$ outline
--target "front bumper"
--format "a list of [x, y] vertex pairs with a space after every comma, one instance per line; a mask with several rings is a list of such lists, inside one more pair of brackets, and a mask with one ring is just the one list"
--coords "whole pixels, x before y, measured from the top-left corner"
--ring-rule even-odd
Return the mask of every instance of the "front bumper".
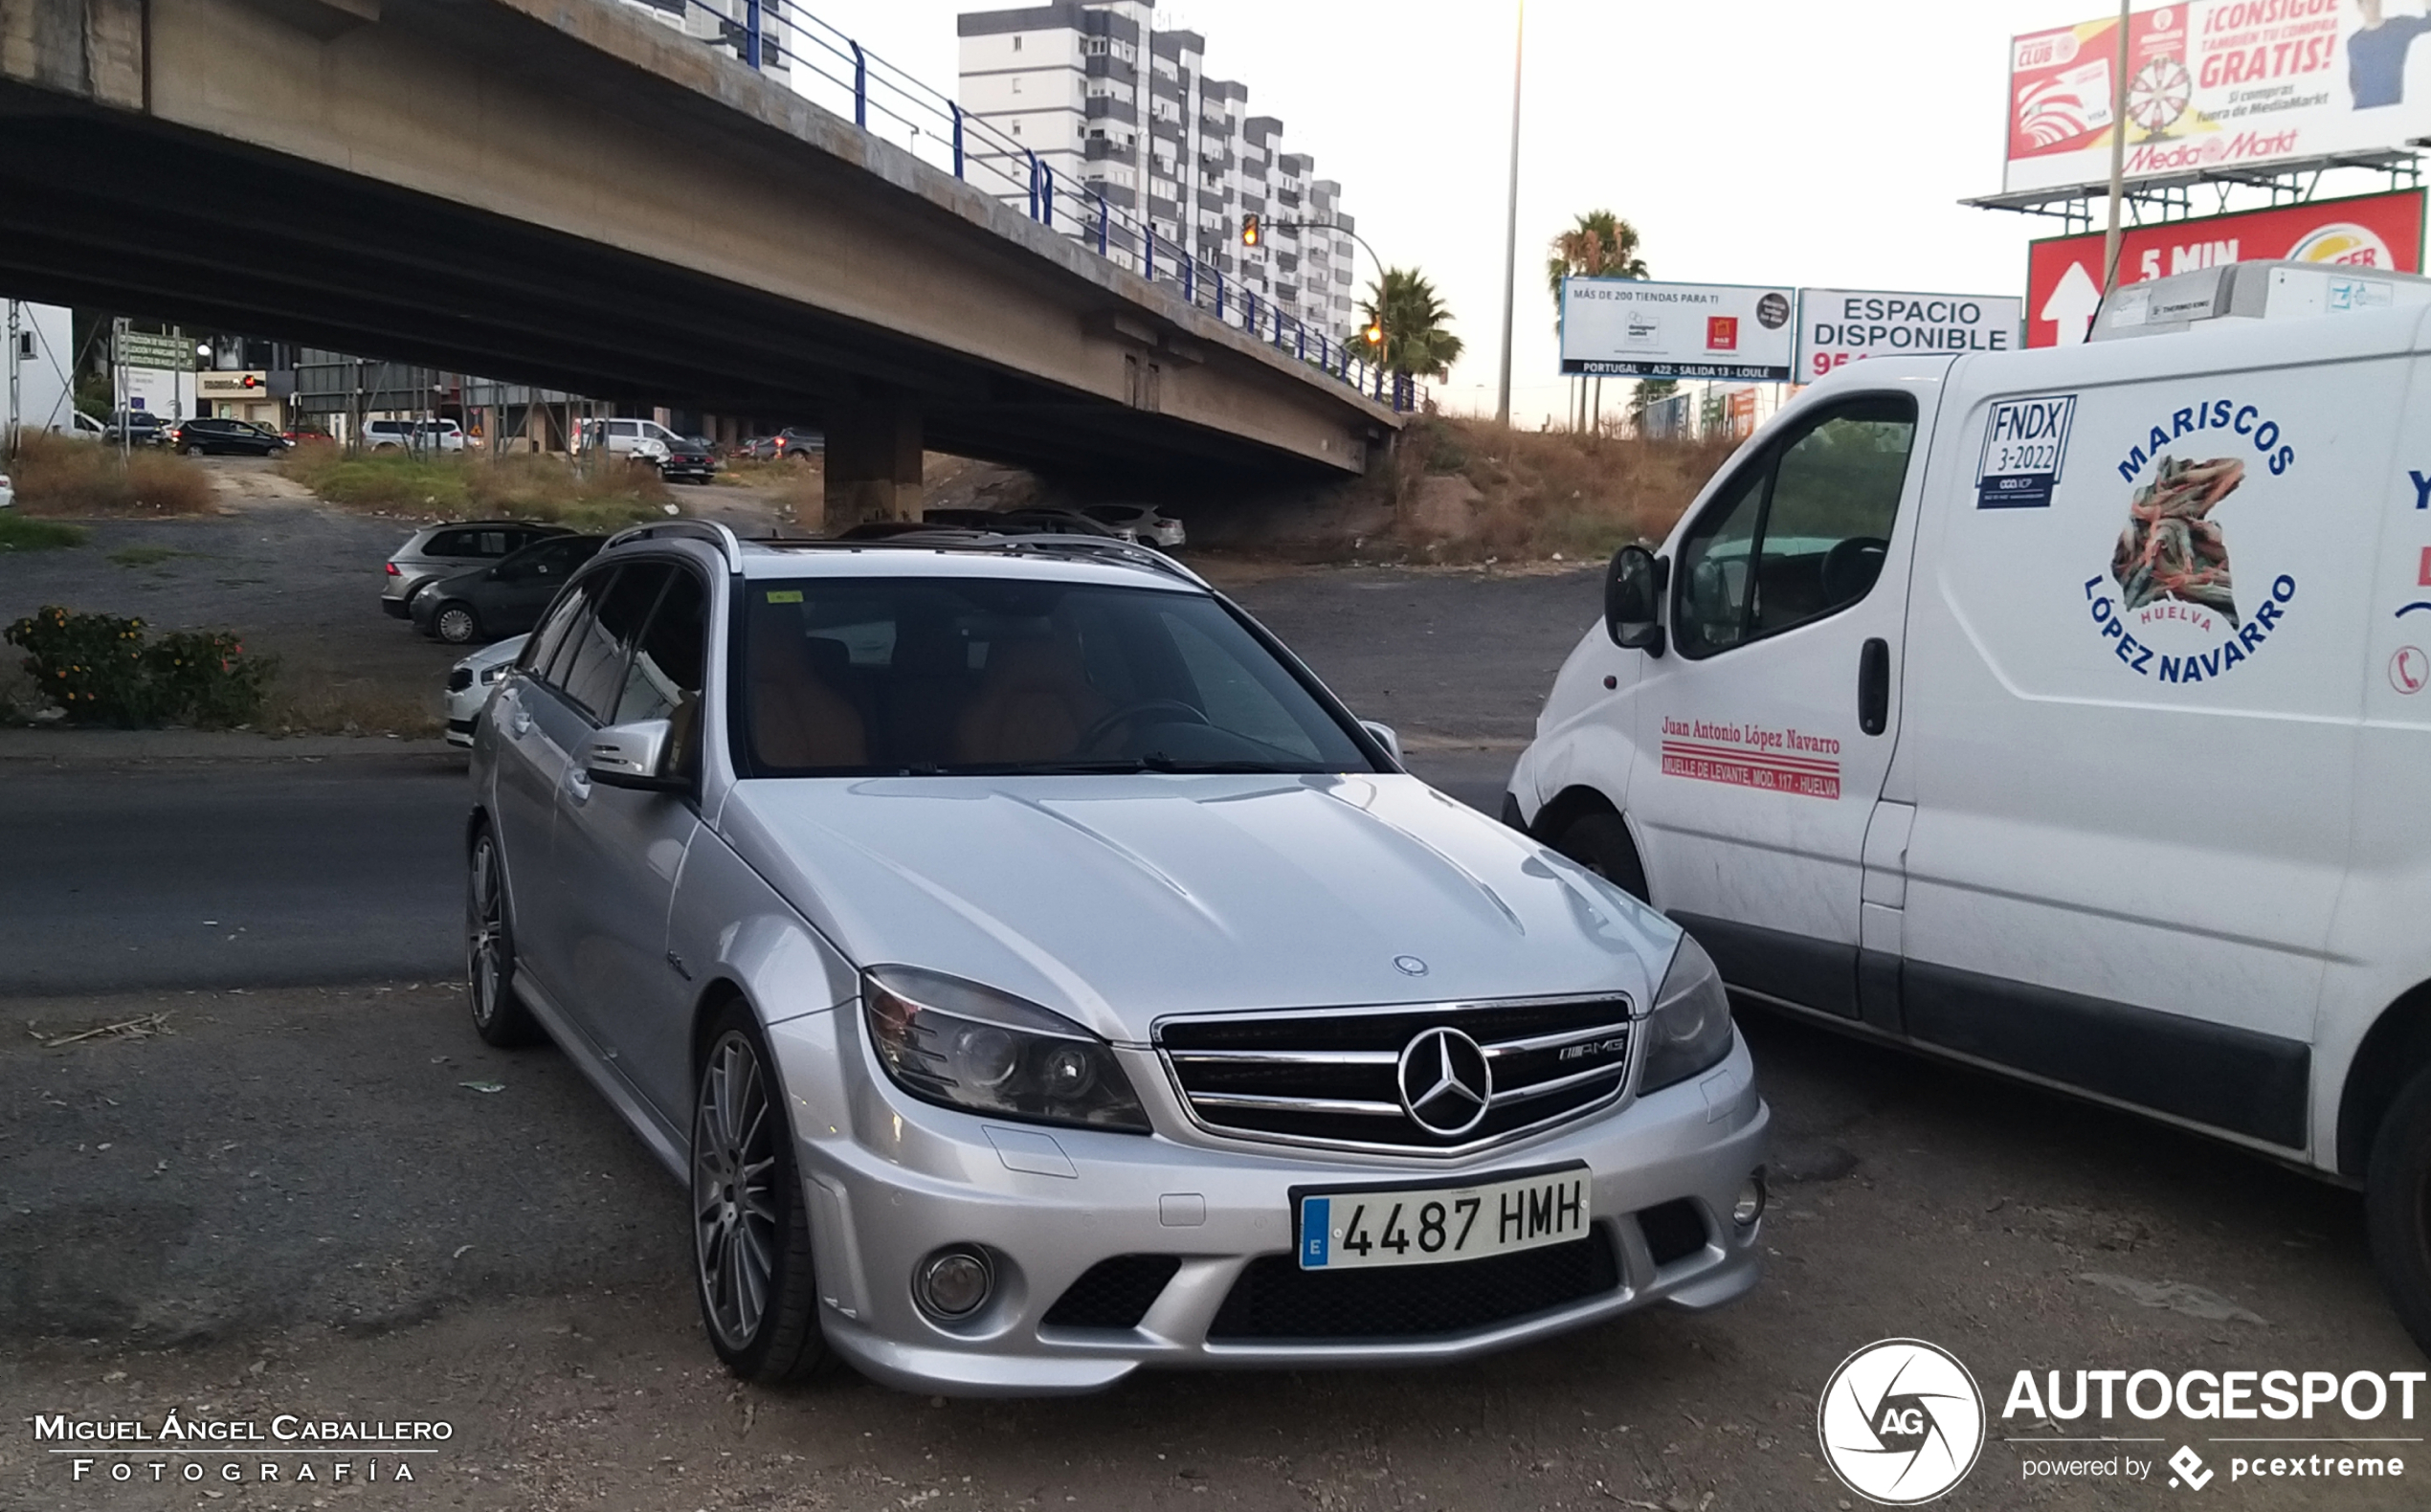
[[[769, 1038], [796, 1120], [796, 1154], [811, 1220], [827, 1340], [864, 1373], [903, 1390], [980, 1395], [1069, 1393], [1104, 1390], [1143, 1366], [1278, 1368], [1416, 1364], [1459, 1360], [1584, 1326], [1659, 1301], [1698, 1309], [1729, 1301], [1756, 1283], [1761, 1222], [1740, 1227], [1729, 1216], [1744, 1183], [1761, 1167], [1768, 1119], [1743, 1041], [1706, 1075], [1534, 1138], [1457, 1163], [1297, 1151], [1236, 1141], [1027, 1126], [930, 1106], [902, 1096], [871, 1063], [850, 1008], [772, 1025]], [[1218, 1319], [1253, 1261], [1294, 1252], [1293, 1187], [1439, 1180], [1452, 1187], [1575, 1161], [1588, 1167], [1595, 1240], [1611, 1247], [1615, 1285], [1451, 1331], [1325, 1337], [1325, 1324], [1301, 1325], [1287, 1338], [1247, 1337]], [[1045, 1321], [1064, 1293], [1101, 1262], [1129, 1256], [1170, 1257], [1174, 1269], [1129, 1326], [1061, 1327]], [[970, 1320], [934, 1322], [911, 1301], [915, 1264], [948, 1244], [982, 1247], [996, 1272], [995, 1294]], [[1179, 1126], [1180, 1113], [1151, 1053], [1119, 1050], [1160, 1128]], [[1704, 1244], [1677, 1242], [1680, 1215], [1694, 1212]], [[1673, 1220], [1668, 1242], [1638, 1216], [1661, 1208]], [[812, 1109], [836, 1109], [838, 1121], [813, 1120]]]

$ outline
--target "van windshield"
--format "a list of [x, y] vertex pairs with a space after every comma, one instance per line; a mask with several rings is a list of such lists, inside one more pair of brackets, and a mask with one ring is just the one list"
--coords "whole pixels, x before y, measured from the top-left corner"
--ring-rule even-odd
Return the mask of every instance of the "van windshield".
[[752, 580], [741, 657], [737, 745], [758, 775], [933, 775], [1137, 772], [1341, 772], [1376, 770], [1340, 711], [1305, 683], [1218, 601], [1198, 592], [979, 578]]

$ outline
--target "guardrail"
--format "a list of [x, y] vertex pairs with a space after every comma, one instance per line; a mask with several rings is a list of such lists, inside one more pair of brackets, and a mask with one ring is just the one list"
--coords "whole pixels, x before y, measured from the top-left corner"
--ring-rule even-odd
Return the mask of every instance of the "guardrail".
[[1060, 176], [1023, 142], [967, 113], [952, 100], [885, 60], [807, 10], [787, 0], [628, 0], [669, 21], [681, 6], [680, 29], [761, 70], [782, 65], [796, 92], [854, 124], [1009, 204], [1024, 206], [1030, 218], [1178, 296], [1203, 313], [1271, 345], [1400, 412], [1416, 411], [1429, 398], [1427, 387], [1372, 362], [1351, 344], [1332, 340], [1153, 229], [1152, 225], [1100, 193]]

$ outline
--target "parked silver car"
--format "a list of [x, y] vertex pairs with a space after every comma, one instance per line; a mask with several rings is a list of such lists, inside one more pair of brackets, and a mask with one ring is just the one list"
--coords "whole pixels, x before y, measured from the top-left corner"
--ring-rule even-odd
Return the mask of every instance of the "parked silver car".
[[891, 541], [744, 545], [716, 525], [680, 521], [619, 535], [581, 571], [528, 641], [474, 733], [467, 909], [472, 1018], [492, 1044], [552, 1036], [689, 1190], [697, 1293], [713, 1349], [737, 1375], [776, 1382], [837, 1358], [901, 1388], [979, 1394], [1090, 1391], [1146, 1366], [1292, 1367], [1441, 1361], [1511, 1345], [1660, 1301], [1705, 1308], [1755, 1283], [1767, 1114], [1712, 964], [1678, 928], [1590, 872], [1401, 772], [1389, 730], [1360, 724], [1257, 624], [1169, 558], [1105, 539], [907, 536]]
[[445, 682], [447, 714], [444, 739], [449, 743], [469, 748], [480, 716], [497, 686], [519, 656], [528, 637], [519, 634], [480, 649], [456, 661]]

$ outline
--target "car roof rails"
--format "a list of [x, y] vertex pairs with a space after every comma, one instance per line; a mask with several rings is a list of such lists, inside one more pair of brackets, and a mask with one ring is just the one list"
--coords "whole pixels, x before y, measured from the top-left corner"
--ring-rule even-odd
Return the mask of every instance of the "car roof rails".
[[1043, 533], [1006, 537], [1004, 549], [1012, 553], [1055, 555], [1108, 559], [1153, 569], [1206, 589], [1211, 587], [1200, 575], [1170, 557], [1151, 548], [1112, 538], [1068, 534]]
[[723, 523], [696, 519], [678, 519], [636, 525], [613, 534], [602, 549], [607, 550], [630, 542], [672, 538], [702, 540], [717, 547], [725, 558], [730, 573], [739, 574], [744, 571], [741, 543], [732, 530]]

